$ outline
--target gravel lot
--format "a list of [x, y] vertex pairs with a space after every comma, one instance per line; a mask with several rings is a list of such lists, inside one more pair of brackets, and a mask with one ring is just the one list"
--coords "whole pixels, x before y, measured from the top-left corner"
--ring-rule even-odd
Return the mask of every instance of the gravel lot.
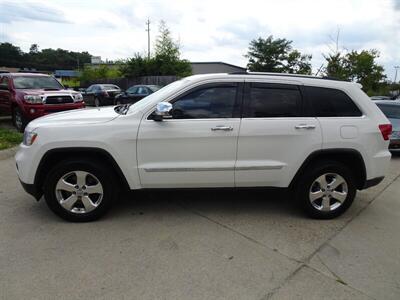
[[72, 224], [60, 220], [49, 211], [43, 201], [37, 202], [23, 191], [15, 174], [13, 157], [0, 160], [0, 266], [0, 299], [104, 298], [111, 299], [289, 299], [297, 298], [310, 299], [334, 298], [339, 299], [400, 299], [400, 156], [392, 160], [390, 173], [380, 186], [359, 193], [351, 209], [340, 218], [328, 221], [311, 220], [304, 217], [285, 194], [258, 191], [172, 192], [134, 193], [123, 198], [108, 216], [97, 222], [84, 224]]

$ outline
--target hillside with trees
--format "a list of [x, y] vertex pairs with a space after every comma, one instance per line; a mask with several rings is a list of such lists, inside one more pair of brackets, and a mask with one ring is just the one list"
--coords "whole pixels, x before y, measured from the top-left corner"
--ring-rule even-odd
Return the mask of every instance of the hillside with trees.
[[53, 71], [56, 69], [76, 69], [86, 63], [90, 63], [92, 55], [87, 52], [78, 52], [70, 51], [58, 48], [59, 49], [51, 49], [49, 48], [40, 50], [38, 44], [32, 44], [28, 53], [23, 51], [22, 52], [21, 48], [10, 43], [0, 43], [0, 66], [7, 67], [12, 67], [33, 69], [49, 71]]

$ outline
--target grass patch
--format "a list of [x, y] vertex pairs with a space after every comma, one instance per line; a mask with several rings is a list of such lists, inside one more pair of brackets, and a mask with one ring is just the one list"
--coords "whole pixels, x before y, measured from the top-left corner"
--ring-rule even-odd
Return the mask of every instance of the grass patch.
[[10, 148], [21, 143], [23, 138], [23, 134], [11, 129], [0, 128], [0, 150], [4, 150], [5, 149]]

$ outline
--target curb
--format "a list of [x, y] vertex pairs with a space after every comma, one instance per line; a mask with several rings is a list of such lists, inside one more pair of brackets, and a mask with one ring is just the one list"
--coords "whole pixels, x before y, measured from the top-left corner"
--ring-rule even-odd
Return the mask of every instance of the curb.
[[19, 146], [16, 146], [8, 149], [2, 150], [0, 152], [0, 160], [4, 160], [9, 158], [15, 155], [18, 150]]

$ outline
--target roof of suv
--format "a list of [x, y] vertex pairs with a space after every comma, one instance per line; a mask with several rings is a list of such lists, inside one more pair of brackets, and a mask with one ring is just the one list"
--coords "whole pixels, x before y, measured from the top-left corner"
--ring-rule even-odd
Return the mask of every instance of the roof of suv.
[[361, 88], [361, 85], [357, 83], [324, 77], [319, 77], [308, 75], [297, 74], [279, 73], [268, 73], [246, 72], [239, 72], [235, 73], [224, 73], [204, 74], [194, 75], [183, 79], [185, 80], [194, 81], [213, 80], [233, 78], [248, 79], [255, 80], [260, 79], [278, 81], [288, 81], [288, 83], [299, 84], [306, 84], [312, 86], [316, 86], [338, 88], [342, 88], [345, 86], [353, 88], [356, 87]]

